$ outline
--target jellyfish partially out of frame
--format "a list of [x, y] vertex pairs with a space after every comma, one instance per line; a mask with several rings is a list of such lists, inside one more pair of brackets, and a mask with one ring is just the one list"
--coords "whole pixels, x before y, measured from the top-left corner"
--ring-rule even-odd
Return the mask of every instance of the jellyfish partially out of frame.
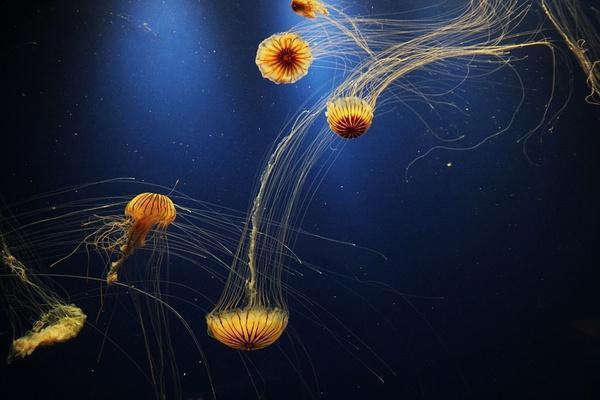
[[317, 14], [321, 14], [326, 16], [330, 14], [329, 13], [326, 7], [320, 1], [316, 0], [292, 0], [291, 7], [294, 12], [300, 16], [307, 18], [312, 19], [316, 18]]
[[51, 346], [69, 341], [78, 336], [85, 324], [87, 318], [81, 308], [63, 301], [53, 289], [39, 278], [32, 269], [12, 254], [11, 250], [5, 240], [4, 236], [0, 231], [0, 257], [3, 270], [0, 276], [0, 288], [7, 305], [7, 312], [15, 315], [8, 315], [13, 322], [13, 329], [21, 325], [20, 320], [33, 317], [35, 321], [30, 329], [21, 336], [13, 340], [7, 359], [8, 363], [29, 356], [38, 348]]
[[112, 262], [106, 278], [108, 285], [118, 281], [118, 272], [125, 261], [137, 249], [145, 246], [147, 237], [150, 231], [154, 229], [157, 244], [165, 240], [165, 231], [176, 218], [175, 206], [170, 198], [164, 195], [153, 193], [141, 193], [128, 202], [125, 208], [123, 219], [111, 221], [96, 234], [99, 241], [111, 236], [115, 230], [124, 233], [108, 248], [116, 248], [120, 253], [117, 260]]
[[600, 106], [600, 13], [590, 5], [587, 11], [585, 2], [574, 0], [541, 0], [541, 5], [545, 14], [561, 36], [568, 47], [575, 57], [586, 76], [590, 92], [586, 98], [588, 103]]
[[[209, 335], [232, 349], [253, 350], [268, 347], [280, 338], [290, 319], [283, 287], [283, 271], [287, 270], [285, 257], [286, 247], [296, 239], [289, 227], [300, 226], [307, 205], [335, 156], [327, 157], [324, 164], [318, 165], [319, 158], [331, 151], [332, 144], [337, 138], [350, 139], [363, 135], [372, 128], [378, 107], [390, 108], [398, 105], [404, 95], [412, 95], [433, 106], [437, 96], [448, 95], [453, 91], [443, 87], [435, 94], [432, 81], [425, 81], [423, 91], [419, 90], [419, 81], [410, 82], [409, 75], [421, 71], [434, 71], [458, 81], [454, 90], [471, 78], [486, 76], [503, 67], [512, 65], [511, 52], [534, 46], [550, 46], [545, 39], [534, 40], [536, 32], [515, 33], [529, 8], [514, 1], [470, 1], [468, 6], [457, 11], [455, 17], [424, 21], [383, 18], [357, 18], [337, 19], [330, 17], [308, 22], [291, 30], [312, 38], [322, 37], [323, 43], [344, 35], [343, 46], [352, 46], [354, 53], [363, 55], [355, 65], [343, 64], [343, 79], [330, 95], [319, 100], [307, 110], [303, 110], [288, 126], [262, 170], [249, 217], [221, 297], [206, 319]], [[465, 76], [453, 75], [458, 65], [465, 65]], [[335, 36], [322, 35], [323, 29], [338, 32]], [[325, 111], [328, 125], [321, 125]], [[484, 141], [501, 132], [492, 132]]]

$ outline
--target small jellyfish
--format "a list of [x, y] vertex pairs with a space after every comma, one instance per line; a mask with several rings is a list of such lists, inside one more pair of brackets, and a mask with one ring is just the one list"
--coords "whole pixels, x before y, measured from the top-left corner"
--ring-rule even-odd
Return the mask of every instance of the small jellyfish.
[[242, 309], [238, 309], [219, 311], [214, 311], [208, 314], [206, 318], [209, 335], [230, 348], [249, 351], [262, 349], [272, 344], [281, 336], [287, 325], [288, 321], [288, 312], [280, 308], [269, 308], [260, 306], [250, 306]]
[[51, 346], [58, 343], [63, 343], [77, 336], [84, 326], [86, 320], [86, 316], [81, 309], [73, 305], [69, 305], [58, 303], [53, 304], [51, 309], [42, 315], [40, 319], [35, 322], [32, 329], [25, 335], [13, 341], [8, 358], [9, 363], [16, 358], [23, 358], [30, 355], [39, 347]]
[[59, 296], [22, 262], [12, 254], [5, 240], [4, 235], [0, 232], [0, 266], [6, 267], [6, 273], [2, 273], [2, 278], [14, 278], [14, 282], [0, 280], [0, 300], [6, 301], [8, 313], [14, 312], [17, 319], [22, 318], [21, 313], [25, 310], [31, 310], [39, 316], [29, 331], [13, 341], [7, 360], [8, 364], [18, 358], [24, 358], [30, 355], [39, 347], [51, 346], [58, 343], [63, 343], [77, 336], [83, 328], [86, 320], [86, 316], [81, 309], [72, 304], [68, 304], [59, 298]]
[[289, 32], [275, 34], [264, 40], [259, 44], [256, 57], [256, 63], [263, 77], [277, 84], [286, 83], [294, 83], [306, 75], [313, 59], [312, 53], [308, 43], [303, 40], [299, 35]]
[[327, 105], [326, 117], [332, 131], [341, 137], [347, 139], [357, 138], [362, 135], [370, 128], [373, 118], [373, 107], [367, 101], [355, 96], [349, 96], [336, 99], [328, 102]]
[[292, 0], [291, 5], [292, 10], [297, 14], [301, 16], [306, 18], [313, 19], [316, 17], [316, 13], [319, 13], [323, 15], [329, 15], [327, 8], [320, 2], [316, 0]]
[[124, 236], [119, 239], [121, 256], [116, 261], [112, 262], [107, 277], [107, 283], [110, 284], [118, 281], [118, 271], [124, 262], [135, 250], [144, 246], [147, 235], [155, 226], [158, 232], [164, 232], [169, 225], [176, 219], [176, 209], [171, 199], [167, 196], [153, 193], [141, 193], [129, 201], [125, 209], [125, 218], [122, 222], [118, 222], [119, 228], [125, 231]]

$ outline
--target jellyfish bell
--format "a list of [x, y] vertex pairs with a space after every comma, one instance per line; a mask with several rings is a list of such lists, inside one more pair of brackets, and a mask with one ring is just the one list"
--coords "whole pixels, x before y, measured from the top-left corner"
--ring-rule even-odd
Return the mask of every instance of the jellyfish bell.
[[277, 84], [289, 84], [294, 83], [306, 75], [313, 60], [313, 56], [309, 44], [298, 35], [294, 33], [285, 32], [275, 34], [264, 40], [259, 44], [256, 57], [256, 63], [263, 77]]
[[373, 118], [373, 107], [365, 100], [355, 96], [348, 96], [329, 101], [327, 105], [326, 117], [329, 125], [332, 131], [341, 137], [347, 139], [352, 139], [361, 136], [370, 128]]
[[176, 210], [173, 202], [169, 197], [159, 194], [146, 192], [138, 195], [128, 202], [125, 208], [125, 219], [122, 223], [122, 228], [125, 232], [124, 236], [119, 239], [121, 256], [117, 260], [112, 262], [106, 280], [109, 285], [118, 281], [118, 271], [124, 262], [135, 250], [144, 246], [148, 234], [155, 226], [159, 233], [164, 232], [167, 228], [176, 218]]
[[287, 310], [279, 308], [269, 308], [261, 306], [256, 306], [240, 309], [217, 311], [213, 311], [206, 316], [207, 328], [208, 334], [220, 342], [233, 349], [250, 351], [262, 349], [272, 344], [279, 339], [286, 327], [289, 319]]
[[317, 13], [327, 16], [329, 13], [326, 7], [320, 2], [316, 0], [292, 0], [291, 5], [292, 10], [298, 15], [307, 18], [312, 19], [316, 18]]

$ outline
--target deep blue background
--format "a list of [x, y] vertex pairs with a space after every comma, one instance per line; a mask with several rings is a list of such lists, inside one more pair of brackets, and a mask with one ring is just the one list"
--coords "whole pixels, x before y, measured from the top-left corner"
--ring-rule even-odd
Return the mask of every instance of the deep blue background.
[[[378, 118], [368, 134], [344, 147], [309, 208], [303, 228], [314, 233], [376, 249], [389, 257], [387, 262], [369, 252], [323, 240], [300, 238], [297, 251], [327, 272], [324, 277], [310, 272], [290, 282], [346, 324], [347, 330], [319, 313], [334, 335], [302, 317], [306, 312], [291, 300], [291, 326], [279, 349], [250, 354], [253, 374], [267, 399], [399, 399], [465, 399], [600, 398], [600, 317], [598, 293], [599, 185], [597, 178], [600, 110], [583, 102], [587, 89], [579, 69], [559, 62], [562, 91], [567, 89], [570, 70], [574, 73], [574, 96], [551, 132], [535, 135], [529, 150], [539, 166], [529, 163], [516, 140], [537, 123], [549, 88], [551, 57], [545, 49], [531, 49], [517, 54], [528, 58], [514, 64], [529, 88], [524, 108], [512, 130], [472, 152], [436, 152], [411, 169], [409, 183], [404, 180], [404, 167], [433, 142], [416, 116], [402, 106]], [[245, 211], [265, 156], [279, 132], [309, 95], [325, 95], [332, 71], [316, 67], [296, 85], [276, 86], [261, 78], [254, 63], [256, 45], [264, 38], [300, 22], [285, 1], [240, 1], [142, 0], [94, 2], [5, 2], [0, 9], [2, 21], [2, 196], [9, 203], [60, 187], [126, 175], [169, 186], [180, 180], [179, 189], [196, 198]], [[71, 344], [38, 351], [29, 359], [0, 370], [0, 391], [6, 399], [47, 398], [150, 398], [150, 386], [120, 354], [108, 350], [99, 365], [95, 361], [101, 338], [87, 331]], [[447, 110], [439, 118], [415, 104], [422, 117], [440, 132], [455, 131], [481, 139], [512, 112], [519, 91], [511, 88], [515, 78], [505, 71], [468, 85], [450, 101], [473, 108], [468, 118]], [[204, 336], [203, 313], [190, 308], [185, 314], [208, 354], [219, 399], [257, 398], [239, 356]], [[175, 332], [182, 377], [184, 398], [208, 398], [206, 375], [183, 332]], [[173, 260], [174, 280], [189, 283], [215, 300], [220, 290], [203, 271]], [[422, 6], [424, 2], [373, 1], [347, 11], [386, 13]], [[361, 337], [396, 372], [395, 376], [361, 346], [357, 360], [348, 353], [347, 329]], [[135, 350], [135, 326], [127, 326], [127, 315], [114, 336], [144, 366], [144, 354]], [[383, 282], [398, 292], [356, 282], [354, 278]], [[434, 14], [462, 3], [451, 1], [430, 10]], [[11, 339], [10, 327], [1, 328], [3, 345]], [[364, 365], [380, 372], [386, 383], [380, 383]]]

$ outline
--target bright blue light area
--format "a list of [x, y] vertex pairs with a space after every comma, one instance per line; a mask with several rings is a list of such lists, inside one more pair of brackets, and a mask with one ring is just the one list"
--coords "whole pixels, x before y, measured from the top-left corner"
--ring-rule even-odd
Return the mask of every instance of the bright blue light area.
[[199, 124], [200, 110], [206, 109], [209, 101], [216, 88], [218, 70], [211, 57], [215, 50], [210, 44], [211, 33], [206, 22], [200, 4], [189, 2], [173, 2], [163, 3], [153, 2], [149, 4], [134, 4], [128, 11], [128, 20], [118, 21], [124, 24], [124, 28], [113, 44], [116, 57], [114, 63], [115, 85], [121, 85], [124, 105], [131, 115], [130, 122], [153, 121], [155, 130], [161, 128], [176, 138], [195, 128]]
[[[236, 111], [238, 104], [233, 88], [243, 89], [239, 79], [232, 79], [236, 63], [228, 58], [227, 29], [220, 29], [218, 12], [204, 4], [191, 1], [147, 2], [138, 1], [131, 3], [114, 3], [107, 14], [95, 49], [99, 62], [94, 65], [93, 82], [89, 92], [100, 101], [91, 112], [88, 121], [103, 133], [97, 139], [105, 142], [98, 148], [98, 159], [111, 160], [106, 175], [130, 175], [170, 184], [178, 179], [203, 183], [200, 188], [225, 186], [222, 176], [226, 171], [228, 160], [239, 155], [229, 150], [233, 147], [235, 139], [232, 134], [238, 126]], [[208, 197], [210, 193], [195, 191], [197, 195]], [[245, 178], [251, 181], [253, 174]]]

